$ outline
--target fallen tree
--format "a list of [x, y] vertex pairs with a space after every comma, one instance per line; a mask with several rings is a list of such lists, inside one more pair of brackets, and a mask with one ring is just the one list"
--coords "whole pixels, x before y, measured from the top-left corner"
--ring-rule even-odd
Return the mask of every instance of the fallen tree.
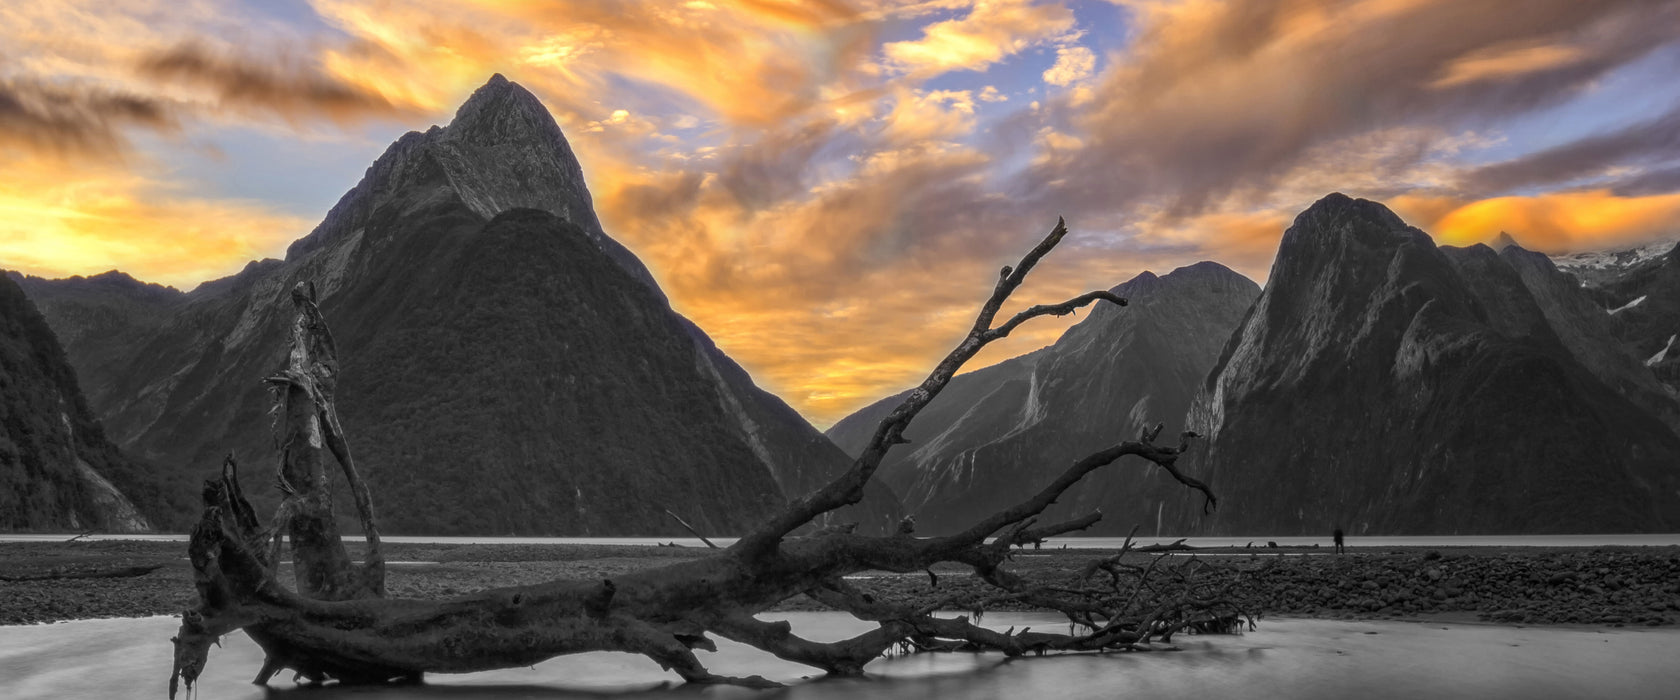
[[[184, 614], [175, 644], [171, 697], [183, 681], [190, 690], [220, 636], [242, 628], [267, 656], [254, 681], [261, 685], [285, 668], [313, 682], [379, 683], [417, 681], [425, 673], [457, 673], [526, 666], [560, 655], [594, 651], [642, 653], [690, 682], [774, 686], [763, 678], [714, 675], [693, 652], [715, 648], [710, 633], [837, 675], [860, 675], [868, 661], [898, 650], [991, 650], [1009, 654], [1137, 649], [1186, 629], [1230, 628], [1247, 615], [1228, 595], [1236, 578], [1196, 566], [1160, 567], [1126, 562], [1123, 553], [1091, 562], [1078, 581], [1027, 581], [1006, 568], [1012, 547], [1087, 528], [1102, 517], [1098, 512], [1065, 522], [1039, 524], [1036, 517], [1087, 474], [1132, 455], [1202, 494], [1207, 510], [1217, 503], [1212, 489], [1174, 466], [1194, 434], [1185, 432], [1176, 445], [1156, 445], [1161, 425], [1075, 462], [1032, 496], [953, 535], [866, 537], [840, 527], [795, 535], [823, 514], [857, 502], [888, 450], [904, 442], [903, 430], [974, 354], [1034, 317], [1066, 315], [1095, 302], [1128, 303], [1107, 291], [1092, 291], [1059, 304], [1032, 306], [994, 326], [1000, 308], [1035, 266], [1067, 233], [1062, 221], [1014, 267], [1005, 267], [969, 333], [879, 426], [849, 470], [712, 556], [602, 580], [565, 580], [485, 591], [441, 600], [390, 599], [384, 596], [384, 567], [370, 495], [354, 464], [333, 403], [338, 367], [335, 347], [309, 284], [292, 290], [295, 313], [287, 367], [269, 380], [276, 392], [281, 460], [277, 482], [285, 497], [269, 523], [261, 522], [243, 494], [233, 457], [203, 490], [204, 511], [188, 543], [200, 604]], [[1069, 634], [988, 630], [968, 616], [935, 617], [950, 601], [915, 607], [876, 600], [842, 578], [858, 571], [920, 572], [945, 561], [965, 565], [998, 592], [974, 611], [1007, 601], [1059, 611], [1071, 622]], [[817, 642], [796, 636], [788, 623], [761, 621], [755, 615], [800, 594], [878, 625], [869, 632], [838, 642]], [[368, 546], [364, 564], [351, 562], [334, 521], [326, 454], [331, 454], [350, 484]], [[276, 572], [285, 536], [291, 544], [295, 586], [282, 586]]]

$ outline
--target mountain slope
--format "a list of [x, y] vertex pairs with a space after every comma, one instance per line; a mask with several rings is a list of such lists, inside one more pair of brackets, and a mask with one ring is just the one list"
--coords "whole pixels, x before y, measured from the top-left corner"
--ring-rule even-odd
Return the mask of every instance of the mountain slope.
[[[917, 517], [919, 531], [938, 533], [958, 529], [1042, 486], [1078, 457], [1136, 435], [1144, 426], [1162, 422], [1176, 435], [1200, 380], [1212, 367], [1225, 340], [1259, 291], [1254, 283], [1217, 264], [1203, 262], [1160, 277], [1146, 272], [1112, 290], [1131, 302], [1127, 308], [1099, 305], [1051, 347], [955, 378], [905, 433], [912, 442], [891, 452], [879, 473]], [[1147, 524], [1152, 532], [1160, 499], [1175, 490], [1170, 477], [1133, 471], [1135, 464], [1094, 473], [1048, 512], [1046, 517], [1075, 516], [1099, 509], [1108, 514], [1092, 534], [1123, 533], [1136, 524]], [[881, 412], [889, 411], [902, 397], [891, 397], [846, 418], [828, 431], [838, 444], [858, 450]]]
[[146, 469], [126, 458], [107, 440], [78, 389], [75, 375], [48, 325], [10, 275], [0, 273], [0, 530], [98, 530], [104, 532], [139, 532], [151, 529], [148, 520], [123, 491], [132, 488], [146, 496], [156, 496], [145, 489]]
[[1648, 309], [1630, 316], [1608, 313], [1601, 302], [1606, 290], [1584, 290], [1574, 277], [1559, 270], [1548, 257], [1513, 245], [1500, 250], [1500, 258], [1520, 276], [1526, 289], [1544, 314], [1546, 323], [1576, 361], [1616, 392], [1665, 422], [1671, 428], [1680, 434], [1680, 394], [1665, 386], [1656, 371], [1661, 367], [1643, 362], [1649, 355], [1641, 351], [1655, 343], [1641, 343], [1629, 337], [1621, 337], [1629, 327], [1666, 311], [1675, 321], [1669, 327], [1680, 327], [1680, 275], [1674, 275], [1665, 298], [1663, 290], [1650, 289], [1659, 300]]
[[[280, 365], [287, 323], [285, 292], [299, 280], [315, 281], [345, 364], [339, 395], [346, 429], [379, 502], [381, 521], [393, 532], [512, 534], [676, 534], [684, 531], [660, 511], [668, 507], [708, 534], [737, 533], [783, 502], [787, 486], [818, 481], [845, 468], [845, 455], [774, 397], [760, 390], [692, 324], [673, 312], [639, 260], [601, 231], [575, 158], [551, 116], [531, 93], [497, 75], [462, 106], [451, 125], [406, 135], [393, 144], [312, 233], [290, 246], [286, 260], [253, 263], [236, 276], [202, 285], [187, 295], [155, 330], [138, 334], [127, 364], [92, 376], [108, 399], [99, 406], [115, 436], [144, 456], [195, 474], [211, 468], [229, 448], [266, 469], [273, 461], [265, 389], [255, 380]], [[883, 502], [863, 518], [880, 525], [894, 515], [891, 494], [877, 494]]]
[[[451, 264], [426, 279], [406, 303], [379, 314], [380, 333], [360, 336], [346, 356], [340, 405], [375, 494], [385, 503], [406, 504], [400, 511], [385, 507], [381, 515], [394, 531], [528, 533], [612, 534], [635, 530], [626, 525], [651, 525], [646, 531], [670, 531], [662, 510], [669, 507], [706, 532], [734, 532], [769, 514], [782, 500], [769, 470], [735, 434], [738, 428], [718, 406], [716, 388], [695, 371], [696, 347], [645, 286], [592, 250], [584, 231], [545, 212], [520, 208], [499, 215], [472, 234], [472, 244], [447, 257]], [[456, 232], [422, 226], [404, 235], [447, 237]], [[339, 327], [357, 326], [358, 313], [340, 313]]]
[[[47, 318], [71, 363], [81, 376], [128, 360], [129, 340], [156, 329], [186, 296], [175, 288], [141, 282], [121, 272], [113, 270], [99, 275], [52, 280], [12, 273], [13, 278], [35, 303], [41, 314]], [[90, 402], [97, 406], [108, 398], [98, 393], [99, 386], [83, 386]]]
[[1608, 385], [1570, 349], [1579, 329], [1559, 331], [1547, 317], [1570, 313], [1532, 292], [1523, 277], [1527, 251], [1441, 248], [1378, 203], [1330, 194], [1301, 214], [1284, 236], [1266, 288], [1224, 351], [1192, 410], [1191, 426], [1210, 438], [1187, 467], [1210, 481], [1223, 498], [1219, 512], [1203, 516], [1197, 503], [1182, 499], [1169, 511], [1173, 529], [1202, 534], [1320, 534], [1339, 524], [1354, 533], [1452, 534], [1666, 531], [1680, 524], [1680, 438], [1652, 414]]
[[1676, 244], [1665, 253], [1628, 269], [1621, 274], [1604, 282], [1597, 290], [1604, 304], [1611, 309], [1616, 334], [1645, 366], [1676, 395], [1680, 395], [1680, 244]]

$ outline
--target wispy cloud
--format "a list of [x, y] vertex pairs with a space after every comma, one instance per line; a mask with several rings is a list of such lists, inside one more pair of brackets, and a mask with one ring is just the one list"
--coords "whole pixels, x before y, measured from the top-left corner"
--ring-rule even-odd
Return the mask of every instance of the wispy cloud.
[[126, 153], [129, 145], [128, 129], [136, 127], [160, 131], [172, 131], [178, 128], [174, 105], [158, 99], [84, 84], [49, 84], [27, 79], [0, 80], [0, 149], [65, 156], [108, 158]]
[[1635, 177], [1644, 174], [1617, 173], [1613, 171], [1662, 163], [1680, 159], [1680, 106], [1656, 118], [1631, 124], [1607, 133], [1596, 134], [1557, 146], [1536, 151], [1508, 160], [1475, 168], [1462, 174], [1460, 186], [1469, 192], [1497, 194], [1525, 186], [1568, 184], [1578, 179], [1608, 176]]
[[[1432, 128], [1449, 134], [1571, 99], [1610, 71], [1680, 37], [1680, 4], [1652, 2], [1531, 2], [1520, 13], [1500, 4], [1418, 0], [1349, 3], [1332, 0], [1242, 0], [1223, 2], [1139, 3], [1139, 34], [1121, 61], [1103, 73], [1090, 105], [1055, 105], [1089, 147], [1039, 166], [1037, 182], [1065, 181], [1057, 200], [1072, 205], [1116, 199], [1163, 200], [1185, 213], [1216, 205], [1233, 192], [1263, 193], [1279, 186], [1279, 177], [1325, 146], [1370, 132], [1410, 126]], [[1440, 78], [1493, 45], [1569, 45], [1571, 60], [1527, 63], [1522, 71], [1507, 70], [1496, 83], [1483, 79], [1440, 85]]]
[[418, 116], [425, 111], [423, 105], [396, 102], [384, 94], [323, 73], [307, 59], [285, 52], [260, 58], [239, 55], [231, 50], [214, 48], [190, 40], [164, 50], [145, 52], [135, 66], [142, 77], [164, 84], [179, 84], [205, 90], [211, 98], [212, 109], [276, 115], [291, 121], [325, 118], [349, 124], [369, 117], [386, 118]]

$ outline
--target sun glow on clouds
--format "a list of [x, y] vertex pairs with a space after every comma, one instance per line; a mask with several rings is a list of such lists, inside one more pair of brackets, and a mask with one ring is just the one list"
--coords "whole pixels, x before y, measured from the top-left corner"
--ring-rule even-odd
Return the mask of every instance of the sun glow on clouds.
[[882, 48], [892, 67], [905, 72], [935, 75], [954, 70], [983, 70], [1037, 44], [1062, 37], [1075, 28], [1075, 17], [1069, 9], [1059, 4], [1035, 4], [1023, 1], [1000, 0], [990, 2], [978, 2], [966, 16], [924, 26], [921, 39], [887, 43]]
[[[118, 267], [141, 278], [184, 286], [237, 271], [249, 259], [277, 255], [325, 211], [215, 196], [165, 166], [171, 148], [221, 150], [239, 177], [267, 177], [241, 146], [239, 128], [386, 143], [397, 130], [447, 122], [456, 104], [495, 71], [526, 85], [551, 108], [581, 159], [606, 229], [644, 258], [672, 300], [758, 378], [820, 426], [917, 381], [965, 330], [996, 276], [1063, 214], [1075, 233], [1020, 292], [1022, 305], [1051, 301], [1208, 258], [1261, 278], [1293, 214], [1331, 189], [1382, 200], [1447, 243], [1481, 242], [1503, 230], [1544, 251], [1680, 233], [1679, 179], [1680, 145], [1668, 137], [1674, 118], [1594, 102], [1596, 84], [1646, 57], [1680, 53], [1680, 7], [1642, 0], [1530, 0], [1522, 9], [1452, 0], [818, 0], [567, 0], [439, 0], [422, 4], [313, 0], [307, 6], [238, 7], [213, 3], [4, 3], [0, 21], [0, 263], [40, 274], [90, 274]], [[1501, 128], [1562, 105], [1597, 105], [1606, 116], [1587, 139], [1524, 145]], [[1051, 343], [1072, 320], [1031, 324], [972, 364], [971, 369]], [[160, 133], [162, 145], [136, 151], [134, 136]]]
[[1488, 81], [1566, 66], [1584, 58], [1584, 52], [1575, 47], [1539, 44], [1513, 47], [1494, 47], [1469, 54], [1454, 61], [1446, 67], [1445, 74], [1430, 84], [1436, 88], [1447, 88], [1474, 83]]
[[37, 159], [7, 162], [7, 177], [0, 181], [0, 266], [48, 277], [95, 274], [117, 268], [141, 279], [189, 289], [198, 283], [228, 274], [228, 262], [263, 258], [309, 230], [314, 222], [281, 213], [262, 203], [203, 199], [183, 195], [174, 184], [121, 171], [106, 171]]
[[1547, 252], [1565, 252], [1579, 249], [1584, 245], [1629, 245], [1650, 240], [1653, 236], [1680, 233], [1680, 192], [1640, 197], [1622, 197], [1605, 190], [1559, 192], [1533, 196], [1500, 197], [1464, 203], [1445, 212], [1425, 227], [1442, 243], [1464, 245], [1491, 241], [1502, 232], [1509, 233], [1524, 247]]

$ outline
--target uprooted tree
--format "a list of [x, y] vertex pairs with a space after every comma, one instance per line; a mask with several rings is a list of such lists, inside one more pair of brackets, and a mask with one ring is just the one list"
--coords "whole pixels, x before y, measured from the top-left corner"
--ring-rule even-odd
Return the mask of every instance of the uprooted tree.
[[[1156, 566], [1128, 563], [1116, 555], [1092, 561], [1078, 581], [1051, 584], [1027, 580], [1005, 567], [1014, 546], [1085, 529], [1103, 517], [1098, 512], [1065, 522], [1038, 525], [1037, 516], [1088, 473], [1133, 454], [1204, 495], [1207, 510], [1217, 503], [1211, 488], [1174, 467], [1194, 433], [1185, 432], [1177, 445], [1156, 445], [1161, 427], [1081, 458], [1033, 496], [947, 537], [862, 536], [838, 527], [796, 535], [817, 517], [861, 500], [865, 485], [911, 421], [977, 352], [1035, 317], [1067, 314], [1095, 302], [1128, 303], [1107, 291], [1093, 291], [1058, 304], [1033, 306], [994, 326], [1000, 308], [1031, 270], [1067, 233], [1061, 222], [1013, 268], [1006, 266], [968, 334], [879, 426], [850, 469], [825, 486], [799, 499], [730, 547], [704, 558], [629, 573], [609, 580], [568, 580], [489, 590], [440, 601], [385, 598], [384, 567], [370, 494], [356, 469], [335, 409], [336, 351], [311, 285], [300, 283], [291, 293], [295, 313], [286, 368], [268, 380], [279, 394], [279, 485], [284, 497], [268, 524], [261, 521], [243, 495], [231, 456], [217, 479], [204, 482], [204, 510], [188, 544], [200, 604], [185, 613], [175, 642], [171, 697], [182, 680], [191, 688], [221, 636], [242, 628], [267, 656], [254, 681], [262, 685], [284, 668], [307, 680], [364, 683], [418, 681], [424, 672], [457, 673], [526, 666], [560, 655], [594, 651], [643, 653], [688, 682], [774, 685], [762, 678], [715, 675], [696, 658], [694, 649], [716, 649], [708, 632], [837, 675], [859, 675], [867, 662], [895, 650], [992, 650], [1008, 654], [1139, 649], [1193, 625], [1231, 626], [1248, 614], [1228, 597], [1232, 576], [1158, 575]], [[968, 566], [997, 593], [973, 606], [977, 612], [1005, 601], [1059, 611], [1071, 622], [1068, 634], [992, 631], [966, 616], [935, 617], [952, 599], [914, 606], [878, 601], [842, 578], [858, 571], [919, 572], [941, 562]], [[842, 642], [816, 642], [799, 637], [786, 622], [762, 622], [755, 615], [800, 594], [879, 626]], [[340, 465], [349, 484], [368, 544], [362, 565], [351, 562], [333, 516], [326, 452]], [[286, 588], [277, 577], [283, 539], [289, 534], [296, 585]]]

